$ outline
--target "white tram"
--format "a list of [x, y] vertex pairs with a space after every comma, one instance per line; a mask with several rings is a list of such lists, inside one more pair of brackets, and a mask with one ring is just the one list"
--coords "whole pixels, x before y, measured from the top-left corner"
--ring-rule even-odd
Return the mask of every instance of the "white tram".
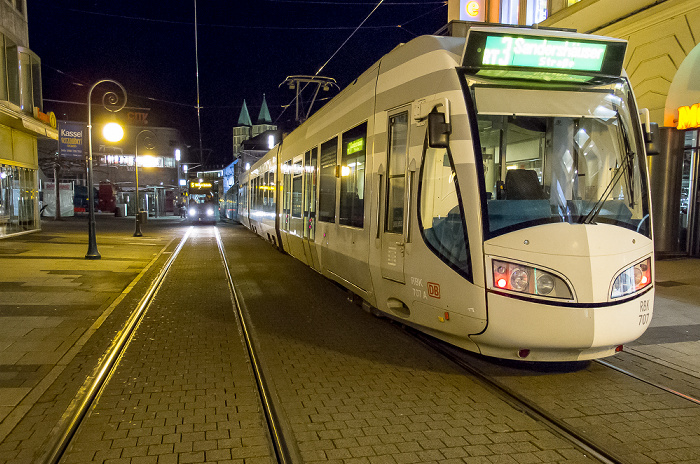
[[626, 41], [567, 32], [517, 28], [471, 27], [466, 38], [423, 36], [399, 46], [381, 59], [247, 171], [240, 179], [239, 218], [246, 226], [327, 277], [342, 284], [382, 313], [455, 345], [490, 356], [538, 361], [584, 360], [611, 355], [642, 334], [649, 325], [654, 305], [654, 263], [650, 203], [643, 130], [630, 84], [622, 68]]

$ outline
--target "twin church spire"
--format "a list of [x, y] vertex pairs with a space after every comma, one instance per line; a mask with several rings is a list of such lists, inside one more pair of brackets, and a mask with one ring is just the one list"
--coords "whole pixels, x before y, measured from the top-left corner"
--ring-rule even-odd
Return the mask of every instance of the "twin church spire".
[[[263, 94], [263, 100], [259, 114], [257, 120], [257, 124], [272, 124], [270, 113], [266, 101], [265, 94]], [[253, 126], [247, 106], [246, 101], [244, 100], [238, 120], [238, 126]]]

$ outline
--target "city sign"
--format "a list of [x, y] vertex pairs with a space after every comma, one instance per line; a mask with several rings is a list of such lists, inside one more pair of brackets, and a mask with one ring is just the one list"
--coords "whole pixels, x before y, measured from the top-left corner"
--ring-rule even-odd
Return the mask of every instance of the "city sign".
[[509, 77], [535, 77], [537, 72], [614, 76], [621, 75], [626, 45], [625, 41], [613, 39], [592, 39], [579, 34], [566, 34], [566, 38], [552, 33], [548, 34], [510, 33], [496, 32], [492, 30], [472, 28], [469, 33], [463, 61], [465, 67], [491, 71], [483, 74], [496, 75], [493, 71], [520, 71], [520, 73], [505, 74]]
[[59, 139], [59, 152], [61, 156], [76, 157], [82, 158], [84, 155], [84, 145], [86, 126], [84, 123], [74, 122], [60, 121], [58, 125]]

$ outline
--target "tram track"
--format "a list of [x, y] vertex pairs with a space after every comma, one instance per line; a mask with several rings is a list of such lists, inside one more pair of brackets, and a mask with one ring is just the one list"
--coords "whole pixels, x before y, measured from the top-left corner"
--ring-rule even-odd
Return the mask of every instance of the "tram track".
[[495, 394], [511, 406], [546, 426], [552, 432], [570, 443], [589, 457], [602, 463], [611, 464], [628, 464], [627, 460], [613, 451], [600, 446], [591, 438], [550, 414], [546, 410], [513, 389], [500, 382], [460, 356], [456, 352], [456, 348], [447, 345], [425, 334], [410, 330], [410, 332], [414, 337], [427, 346], [449, 360], [468, 373], [490, 391]]
[[662, 384], [661, 383], [617, 366], [607, 361], [599, 359], [595, 361], [597, 363], [608, 368], [616, 371], [634, 379], [683, 399], [700, 406], [700, 400], [690, 395], [678, 391]]
[[284, 422], [281, 410], [274, 398], [274, 393], [265, 376], [258, 351], [251, 332], [247, 319], [244, 301], [235, 286], [229, 267], [225, 249], [218, 228], [215, 231], [217, 243], [226, 274], [232, 304], [250, 360], [262, 406], [276, 455], [276, 461], [280, 464], [290, 464], [303, 462], [293, 442], [286, 439], [284, 430], [287, 428]]
[[98, 397], [100, 392], [108, 382], [128, 344], [147, 310], [161, 286], [172, 265], [187, 241], [191, 233], [192, 228], [189, 228], [155, 279], [151, 283], [146, 292], [118, 335], [106, 352], [97, 368], [92, 380], [83, 393], [79, 392], [80, 396], [76, 407], [67, 412], [61, 423], [60, 431], [47, 447], [48, 451], [42, 453], [39, 462], [46, 464], [57, 464], [61, 459], [83, 420]]
[[[147, 312], [167, 278], [170, 271], [192, 232], [193, 228], [189, 228], [157, 276], [151, 283], [143, 296], [101, 359], [89, 381], [79, 392], [70, 408], [66, 412], [55, 432], [48, 438], [47, 442], [37, 454], [35, 461], [44, 464], [58, 464], [70, 448], [73, 441], [78, 435], [78, 430], [87, 418], [91, 409], [95, 406], [119, 365]], [[269, 439], [273, 448], [272, 452], [274, 461], [280, 464], [291, 464], [302, 462], [295, 443], [284, 438], [289, 427], [281, 416], [281, 409], [277, 405], [276, 396], [266, 378], [249, 325], [246, 321], [245, 304], [241, 299], [233, 281], [229, 268], [225, 249], [218, 228], [214, 228], [217, 246], [230, 295], [230, 299], [241, 338], [249, 359], [266, 426], [269, 432]]]
[[[411, 335], [470, 374], [487, 388], [513, 407], [545, 425], [553, 432], [574, 445], [588, 456], [600, 462], [609, 463], [628, 464], [634, 461], [621, 454], [611, 442], [605, 442], [595, 430], [581, 430], [580, 426], [571, 425], [568, 419], [561, 418], [550, 412], [548, 406], [538, 398], [532, 399], [530, 395], [516, 385], [517, 381], [502, 382], [499, 378], [505, 375], [504, 380], [513, 379], [513, 374], [503, 374], [500, 370], [503, 366], [496, 365], [492, 366], [501, 373], [497, 375], [487, 372], [490, 366], [487, 361], [478, 359], [478, 355], [467, 353], [424, 334], [408, 329], [407, 330]], [[561, 372], [595, 372], [598, 377], [602, 371], [591, 368], [597, 365], [657, 390], [663, 395], [669, 395], [688, 402], [688, 407], [693, 408], [700, 405], [700, 399], [672, 388], [659, 381], [620, 367], [606, 360], [596, 360], [588, 364], [580, 364], [573, 368], [569, 366]], [[545, 375], [555, 375], [557, 370], [550, 365]], [[534, 371], [535, 375], [545, 372], [538, 369]], [[528, 373], [521, 373], [522, 378], [528, 378]], [[486, 364], [486, 369], [481, 366], [482, 362]]]

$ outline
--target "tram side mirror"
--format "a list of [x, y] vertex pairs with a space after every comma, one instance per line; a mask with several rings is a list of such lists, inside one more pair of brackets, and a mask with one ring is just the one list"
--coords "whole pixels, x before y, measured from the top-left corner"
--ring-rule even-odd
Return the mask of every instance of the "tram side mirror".
[[432, 148], [448, 148], [449, 142], [449, 135], [451, 132], [451, 124], [445, 122], [445, 113], [432, 112], [428, 114], [428, 145]]
[[647, 129], [646, 124], [642, 124], [644, 135], [646, 152], [647, 156], [657, 155], [660, 153], [659, 142], [658, 138], [659, 134], [658, 123], [650, 123]]

